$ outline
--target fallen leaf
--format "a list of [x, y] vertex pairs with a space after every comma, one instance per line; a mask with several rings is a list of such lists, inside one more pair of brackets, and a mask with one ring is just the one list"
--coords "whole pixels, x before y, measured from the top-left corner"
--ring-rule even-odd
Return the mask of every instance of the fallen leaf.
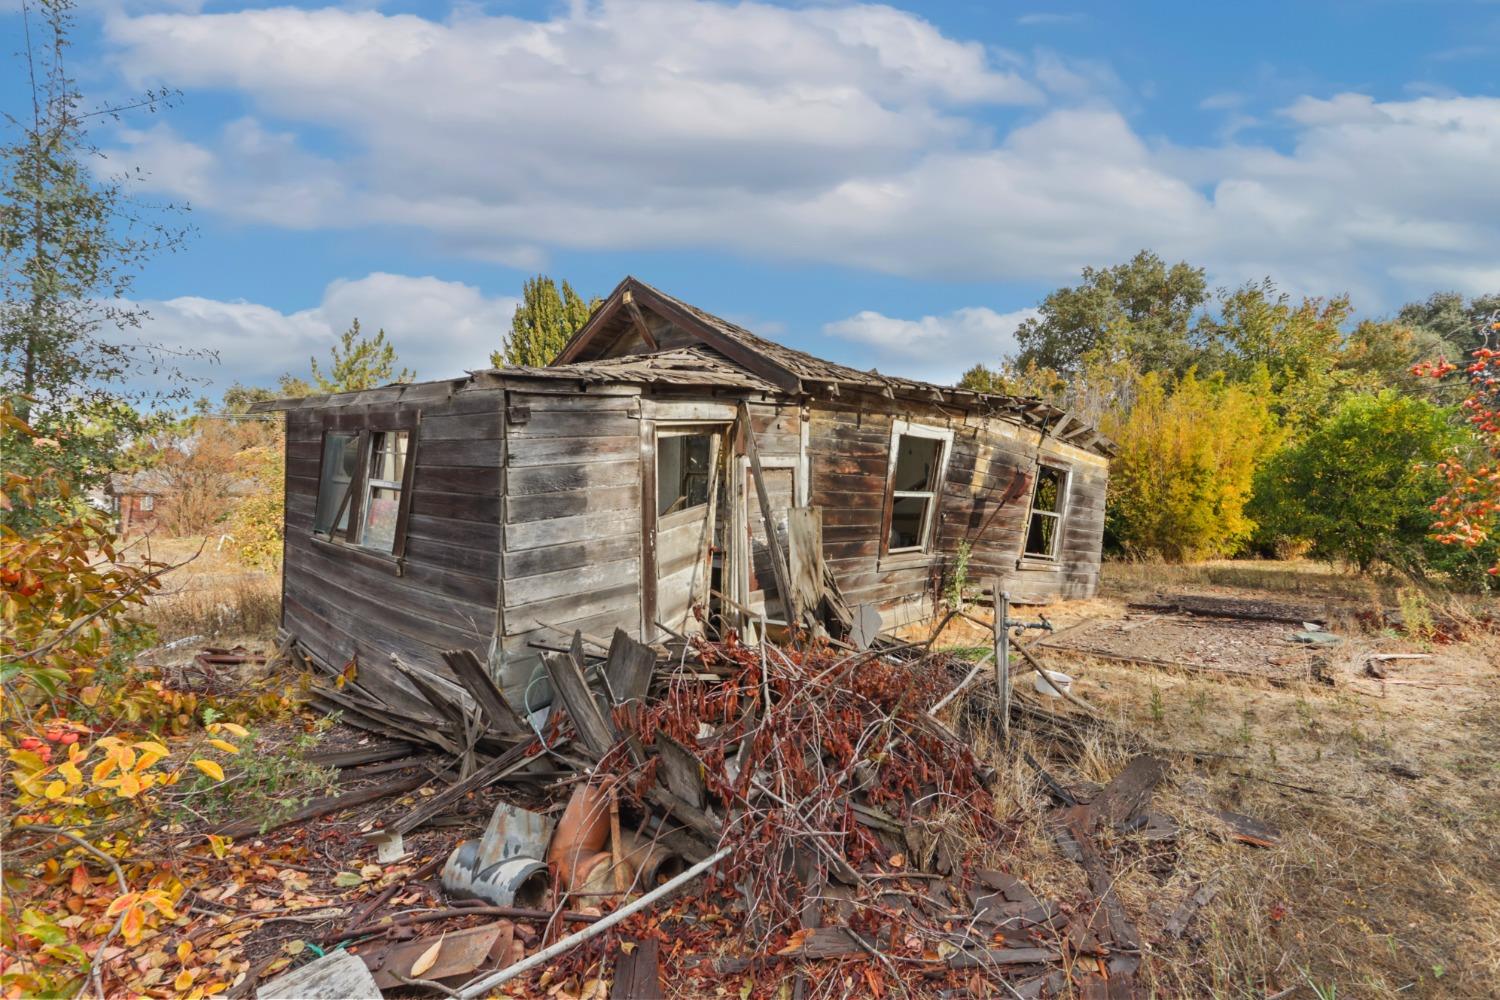
[[364, 880], [360, 874], [353, 872], [338, 872], [332, 881], [335, 886], [346, 888], [361, 885]]
[[436, 964], [445, 935], [444, 933], [436, 942], [423, 952], [413, 964], [409, 976], [413, 978], [419, 978]]
[[222, 782], [225, 776], [221, 766], [217, 762], [202, 758], [192, 760], [193, 765], [205, 774], [217, 781]]

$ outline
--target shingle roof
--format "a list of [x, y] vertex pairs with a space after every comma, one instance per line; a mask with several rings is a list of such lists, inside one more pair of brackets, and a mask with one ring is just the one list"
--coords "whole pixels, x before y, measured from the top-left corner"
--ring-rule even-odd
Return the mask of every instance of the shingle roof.
[[776, 386], [734, 364], [708, 346], [695, 346], [651, 354], [631, 355], [543, 367], [512, 366], [483, 373], [508, 378], [555, 380], [589, 383], [619, 382], [657, 384], [722, 386], [765, 392], [776, 392]]

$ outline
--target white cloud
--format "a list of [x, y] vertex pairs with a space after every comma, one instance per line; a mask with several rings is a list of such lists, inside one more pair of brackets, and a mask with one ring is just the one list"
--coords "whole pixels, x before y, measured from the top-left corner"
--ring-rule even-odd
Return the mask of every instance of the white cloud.
[[[812, 6], [607, 0], [574, 4], [545, 22], [465, 11], [446, 21], [341, 8], [113, 17], [106, 28], [118, 66], [137, 85], [166, 80], [191, 92], [223, 87], [251, 110], [212, 135], [180, 135], [164, 128], [124, 134], [125, 160], [148, 168], [156, 185], [213, 212], [289, 227], [406, 226], [470, 257], [535, 266], [550, 248], [593, 250], [692, 248], [819, 261], [917, 277], [1066, 280], [1083, 265], [1115, 263], [1143, 247], [1206, 265], [1217, 281], [1274, 276], [1286, 286], [1352, 291], [1373, 309], [1427, 289], [1414, 277], [1437, 265], [1475, 275], [1492, 270], [1500, 230], [1500, 97], [1455, 97], [1384, 101], [1357, 94], [1298, 99], [1274, 118], [1280, 146], [1241, 144], [1233, 120], [1214, 144], [1190, 148], [1144, 137], [1105, 98], [1117, 93], [1108, 69], [1039, 52], [1028, 63], [943, 34], [917, 16], [877, 5]], [[1006, 103], [1024, 110], [1020, 122], [1003, 129], [978, 113]]]
[[1022, 321], [1038, 316], [1036, 309], [1024, 309], [1007, 313], [998, 313], [986, 307], [965, 307], [943, 316], [928, 315], [915, 320], [890, 317], [875, 311], [864, 311], [824, 326], [824, 334], [865, 345], [871, 349], [888, 373], [920, 378], [952, 384], [975, 359], [993, 363], [1016, 350], [1015, 333]]
[[282, 373], [307, 376], [310, 356], [327, 365], [328, 350], [356, 316], [367, 334], [383, 327], [404, 366], [414, 369], [418, 378], [450, 378], [467, 369], [486, 367], [490, 351], [498, 348], [508, 328], [518, 299], [486, 296], [478, 288], [457, 282], [376, 272], [356, 280], [338, 280], [327, 286], [318, 305], [288, 313], [257, 303], [188, 297], [139, 302], [151, 313], [140, 334], [142, 339], [170, 347], [218, 353], [218, 364], [192, 359], [183, 366], [188, 376], [208, 381], [194, 392], [215, 398], [235, 380], [248, 385], [273, 385]]

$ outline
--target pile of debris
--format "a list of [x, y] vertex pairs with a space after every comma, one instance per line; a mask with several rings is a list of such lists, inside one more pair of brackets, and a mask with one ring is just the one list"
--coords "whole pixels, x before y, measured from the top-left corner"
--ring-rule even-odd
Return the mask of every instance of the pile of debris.
[[[893, 991], [923, 995], [991, 995], [1002, 980], [1008, 996], [1039, 997], [1076, 993], [1131, 997], [1142, 945], [1114, 895], [1095, 835], [1106, 829], [1132, 830], [1159, 821], [1147, 807], [1164, 765], [1144, 756], [1086, 803], [1045, 774], [1058, 799], [1058, 842], [1087, 872], [1095, 899], [1070, 903], [1039, 898], [1006, 863], [1004, 828], [988, 789], [996, 775], [974, 752], [975, 732], [958, 733], [934, 714], [979, 668], [944, 654], [888, 643], [862, 653], [825, 641], [752, 646], [695, 636], [652, 648], [618, 631], [607, 646], [578, 632], [570, 645], [544, 653], [550, 707], [529, 715], [514, 710], [471, 653], [447, 655], [452, 680], [408, 667], [408, 674], [446, 724], [420, 728], [389, 716], [352, 680], [323, 693], [364, 721], [442, 750], [453, 764], [450, 784], [377, 832], [382, 851], [401, 856], [401, 839], [483, 787], [505, 789], [482, 836], [439, 859], [449, 916], [485, 916], [486, 924], [417, 936], [426, 914], [380, 914], [395, 888], [328, 939], [328, 956], [261, 987], [260, 996], [379, 996], [379, 989], [476, 997], [537, 982], [613, 985], [611, 997], [661, 997], [663, 976], [692, 995], [708, 992], [726, 976], [751, 976], [773, 996], [790, 980], [795, 997]], [[966, 726], [995, 707], [970, 697], [956, 725]], [[1006, 699], [1012, 719], [1038, 714], [1026, 701]], [[1059, 714], [1041, 712], [1060, 735]]]

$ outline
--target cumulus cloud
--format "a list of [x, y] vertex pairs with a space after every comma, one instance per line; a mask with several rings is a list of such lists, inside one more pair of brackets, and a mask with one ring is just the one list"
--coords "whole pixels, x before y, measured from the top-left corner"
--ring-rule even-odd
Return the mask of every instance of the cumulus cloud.
[[1043, 53], [1022, 61], [946, 35], [915, 15], [874, 5], [811, 6], [606, 0], [572, 5], [548, 20], [486, 15], [467, 8], [445, 21], [347, 8], [115, 16], [106, 29], [114, 60], [131, 81], [230, 91], [250, 112], [213, 134], [182, 135], [160, 128], [120, 139], [158, 185], [208, 210], [283, 226], [406, 226], [472, 257], [534, 266], [551, 247], [590, 250], [689, 248], [812, 260], [918, 277], [1060, 280], [1146, 247], [1207, 265], [1216, 281], [1273, 276], [1289, 285], [1351, 290], [1375, 309], [1418, 287], [1414, 278], [1437, 266], [1480, 275], [1493, 269], [1500, 222], [1500, 97], [1433, 97], [1383, 102], [1359, 93], [1297, 100], [1272, 119], [1277, 145], [1242, 144], [1228, 128], [1214, 145], [1187, 147], [1142, 136], [1109, 100], [1117, 93], [1108, 69]]
[[1034, 308], [1000, 314], [986, 307], [965, 307], [943, 316], [930, 315], [915, 319], [902, 319], [867, 310], [825, 325], [823, 332], [828, 335], [866, 345], [887, 372], [952, 384], [976, 358], [992, 362], [1015, 351], [1015, 332], [1023, 321], [1039, 315]]
[[189, 358], [184, 374], [207, 383], [195, 391], [215, 398], [235, 380], [248, 385], [273, 385], [284, 372], [306, 377], [310, 356], [326, 363], [329, 349], [356, 316], [367, 333], [383, 327], [404, 366], [415, 370], [418, 378], [443, 378], [487, 365], [490, 351], [498, 348], [519, 300], [485, 295], [478, 288], [457, 282], [376, 272], [356, 280], [337, 280], [327, 286], [318, 305], [290, 312], [247, 301], [225, 301], [189, 296], [141, 302], [151, 315], [141, 332], [142, 338], [162, 345], [218, 354], [218, 363]]

